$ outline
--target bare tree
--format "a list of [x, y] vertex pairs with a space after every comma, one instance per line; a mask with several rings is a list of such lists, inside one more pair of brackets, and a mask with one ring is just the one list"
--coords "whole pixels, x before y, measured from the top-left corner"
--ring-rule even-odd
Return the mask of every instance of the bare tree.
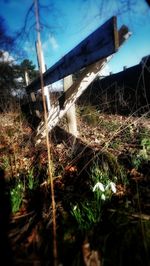
[[146, 0], [147, 3], [150, 7], [150, 0]]
[[10, 36], [7, 32], [7, 26], [3, 17], [1, 15], [0, 18], [0, 49], [2, 53], [2, 49], [4, 51], [8, 51], [14, 47], [15, 40], [13, 36]]

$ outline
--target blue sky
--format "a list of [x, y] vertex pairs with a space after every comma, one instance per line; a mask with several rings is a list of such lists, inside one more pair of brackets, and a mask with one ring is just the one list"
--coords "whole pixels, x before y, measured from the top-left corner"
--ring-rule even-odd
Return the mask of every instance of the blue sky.
[[[67, 52], [73, 48], [81, 41], [112, 16], [116, 14], [118, 23], [118, 29], [123, 24], [127, 25], [132, 33], [132, 35], [129, 40], [125, 43], [115, 55], [109, 64], [109, 70], [114, 73], [122, 70], [123, 66], [129, 67], [138, 63], [142, 57], [150, 54], [150, 10], [144, 0], [75, 0], [40, 0], [41, 7], [40, 10], [40, 17], [43, 25], [41, 35], [45, 60], [45, 62], [48, 68], [60, 59]], [[0, 15], [3, 16], [9, 28], [9, 32], [17, 32], [23, 27], [26, 13], [33, 2], [32, 0], [0, 0]], [[35, 22], [34, 11], [29, 13], [26, 30], [29, 35], [25, 37], [18, 43], [18, 47], [23, 48], [26, 52], [26, 57], [31, 60], [37, 65], [35, 46], [36, 33], [34, 24]]]

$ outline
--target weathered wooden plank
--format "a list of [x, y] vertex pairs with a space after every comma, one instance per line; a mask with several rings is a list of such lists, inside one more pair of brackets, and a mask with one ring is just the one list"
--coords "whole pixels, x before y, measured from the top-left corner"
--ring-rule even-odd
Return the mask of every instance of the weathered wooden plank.
[[[46, 71], [43, 76], [44, 80], [44, 86], [51, 84], [73, 73], [78, 71], [83, 68], [93, 63], [94, 63], [103, 58], [105, 58], [114, 53], [118, 48], [117, 20], [116, 17], [112, 17], [100, 27], [85, 39], [78, 45], [61, 59], [53, 66]], [[27, 92], [36, 91], [40, 89], [40, 79], [38, 78], [26, 87]]]
[[[74, 135], [76, 138], [78, 134], [77, 127], [76, 111], [75, 104], [73, 104], [66, 114], [67, 119], [68, 131], [73, 135]], [[72, 75], [70, 75], [64, 78], [64, 91], [66, 91], [71, 87], [73, 83], [73, 79]]]
[[[87, 67], [80, 76], [78, 80], [65, 92], [63, 94], [59, 99], [59, 105], [58, 103], [54, 106], [52, 108], [49, 113], [48, 118], [48, 127], [49, 131], [52, 130], [66, 113], [69, 109], [76, 101], [85, 90], [97, 76], [102, 68], [105, 66], [112, 57], [112, 55], [108, 57], [99, 61], [98, 62]], [[122, 27], [119, 31], [119, 45], [123, 44], [125, 40], [129, 38], [129, 32], [127, 27], [126, 26], [122, 26]], [[37, 135], [39, 139], [45, 136], [45, 125], [43, 121], [39, 126], [37, 130]]]

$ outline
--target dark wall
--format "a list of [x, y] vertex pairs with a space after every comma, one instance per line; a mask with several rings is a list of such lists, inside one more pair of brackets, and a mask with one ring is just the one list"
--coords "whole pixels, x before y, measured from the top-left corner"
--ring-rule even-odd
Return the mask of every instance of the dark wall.
[[90, 104], [95, 106], [99, 109], [111, 113], [116, 113], [127, 114], [135, 112], [139, 114], [146, 112], [150, 109], [150, 56], [146, 63], [141, 63], [137, 65], [127, 69], [123, 71], [109, 76], [103, 79], [102, 80], [98, 79], [92, 83], [92, 84], [84, 93], [79, 99], [78, 103], [84, 105]]

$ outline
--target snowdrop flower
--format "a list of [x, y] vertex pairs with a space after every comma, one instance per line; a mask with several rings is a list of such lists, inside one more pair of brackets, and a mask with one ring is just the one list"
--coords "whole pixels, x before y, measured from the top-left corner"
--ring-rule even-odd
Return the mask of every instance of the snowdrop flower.
[[75, 205], [73, 209], [74, 210], [78, 209], [77, 208], [77, 205]]
[[103, 193], [105, 191], [104, 186], [101, 182], [97, 182], [93, 188], [93, 192], [97, 189], [101, 190]]
[[101, 199], [105, 201], [106, 197], [103, 193], [101, 196]]
[[18, 188], [21, 188], [21, 184], [18, 184]]
[[114, 182], [110, 182], [110, 186], [113, 193], [116, 193], [116, 184]]

